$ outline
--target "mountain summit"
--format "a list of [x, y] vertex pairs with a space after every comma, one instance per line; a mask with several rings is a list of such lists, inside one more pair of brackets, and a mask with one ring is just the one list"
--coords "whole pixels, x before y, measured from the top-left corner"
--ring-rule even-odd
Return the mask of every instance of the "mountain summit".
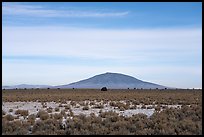
[[104, 87], [106, 87], [109, 89], [124, 89], [131, 88], [129, 89], [137, 88], [150, 89], [148, 88], [156, 89], [154, 88], [163, 89], [167, 87], [160, 85], [148, 82], [143, 81], [138, 79], [131, 76], [126, 75], [118, 73], [112, 73], [108, 72], [106, 73], [97, 75], [87, 79], [72, 83], [68, 84], [69, 85], [55, 86], [58, 88], [91, 88], [96, 89]]

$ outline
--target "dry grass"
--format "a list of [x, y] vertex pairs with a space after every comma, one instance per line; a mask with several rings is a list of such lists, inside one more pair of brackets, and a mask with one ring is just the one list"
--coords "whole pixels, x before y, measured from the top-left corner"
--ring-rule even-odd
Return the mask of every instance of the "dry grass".
[[[55, 89], [51, 89], [47, 90], [47, 89], [32, 90], [26, 89], [28, 90], [3, 90], [2, 93], [2, 98], [4, 102], [19, 101], [34, 101], [49, 102], [53, 101], [58, 102], [62, 102], [65, 100], [78, 101], [91, 100], [89, 101], [100, 100], [118, 101], [123, 100], [130, 100], [135, 101], [135, 104], [142, 103], [149, 104], [153, 104], [151, 103], [156, 102], [162, 104], [183, 104], [181, 105], [193, 104], [202, 103], [202, 90], [110, 90], [105, 92], [95, 89], [62, 89], [59, 90]], [[76, 105], [76, 103], [71, 101], [71, 105]]]

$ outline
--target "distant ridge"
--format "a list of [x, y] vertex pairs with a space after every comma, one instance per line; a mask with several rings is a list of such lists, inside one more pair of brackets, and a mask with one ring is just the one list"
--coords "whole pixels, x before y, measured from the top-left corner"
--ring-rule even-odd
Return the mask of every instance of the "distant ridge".
[[51, 88], [53, 86], [45, 85], [33, 85], [23, 84], [19, 84], [21, 85], [7, 86], [2, 86], [2, 89], [16, 89], [16, 88], [21, 89], [28, 88], [26, 89], [37, 88], [49, 88], [47, 87]]
[[124, 89], [131, 88], [129, 89], [137, 88], [150, 89], [150, 88], [154, 89], [159, 88], [157, 89], [162, 89], [167, 88], [167, 87], [160, 85], [148, 82], [143, 81], [128, 75], [117, 73], [113, 73], [107, 72], [107, 73], [96, 75], [90, 78], [82, 80], [77, 82], [71, 83], [66, 85], [56, 86], [53, 88], [86, 88], [95, 89], [99, 89], [105, 86], [106, 87], [109, 89]]

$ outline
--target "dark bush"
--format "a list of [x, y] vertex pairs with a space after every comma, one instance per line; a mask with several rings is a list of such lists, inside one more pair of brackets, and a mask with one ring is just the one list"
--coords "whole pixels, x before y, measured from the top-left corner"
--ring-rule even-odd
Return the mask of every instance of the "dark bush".
[[106, 87], [102, 87], [101, 90], [102, 91], [107, 91], [107, 88]]
[[60, 108], [59, 110], [59, 107], [56, 107], [55, 110], [57, 112], [59, 112]]
[[2, 110], [2, 116], [6, 114], [6, 112]]
[[13, 109], [9, 109], [9, 112], [13, 112]]
[[84, 105], [83, 110], [89, 110], [89, 106], [85, 106]]

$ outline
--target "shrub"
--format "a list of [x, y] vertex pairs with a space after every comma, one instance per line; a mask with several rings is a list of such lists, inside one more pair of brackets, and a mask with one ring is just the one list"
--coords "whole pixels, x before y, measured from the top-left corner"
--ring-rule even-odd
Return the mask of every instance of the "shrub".
[[40, 110], [37, 114], [36, 116], [42, 120], [45, 120], [49, 118], [49, 116], [48, 112], [44, 111], [45, 110]]
[[28, 124], [22, 123], [22, 122], [18, 120], [16, 121], [11, 121], [7, 122], [3, 121], [2, 126], [2, 135], [24, 135], [28, 134], [28, 128], [29, 128]]
[[95, 105], [95, 102], [90, 102], [90, 105]]
[[64, 116], [66, 115], [65, 110], [61, 110], [60, 114]]
[[49, 118], [49, 114], [47, 113], [40, 115], [40, 118], [41, 120], [45, 120]]
[[143, 104], [141, 108], [143, 109], [146, 109], [146, 106], [144, 105]]
[[69, 110], [71, 108], [70, 105], [66, 105], [64, 106], [66, 110]]
[[119, 115], [115, 112], [111, 111], [106, 111], [108, 112], [102, 112], [98, 115], [103, 118], [114, 116], [118, 116]]
[[155, 107], [155, 111], [160, 111], [161, 109], [160, 105], [158, 105]]
[[162, 108], [163, 109], [167, 109], [168, 107], [163, 105]]
[[153, 109], [153, 106], [148, 106], [145, 108], [149, 109]]
[[107, 88], [106, 87], [102, 87], [101, 90], [102, 91], [107, 91]]
[[60, 103], [58, 107], [63, 107], [62, 103], [61, 105]]
[[100, 109], [99, 114], [101, 114], [103, 112], [102, 109]]
[[[67, 104], [66, 100], [64, 99], [60, 101], [62, 105], [63, 104]], [[62, 106], [63, 108], [63, 105]]]
[[9, 109], [9, 112], [13, 112], [13, 109]]
[[116, 105], [117, 104], [113, 101], [112, 101], [108, 104], [111, 106], [115, 107]]
[[48, 109], [47, 107], [47, 112], [50, 113], [52, 113], [52, 108], [50, 106]]
[[6, 112], [2, 110], [2, 116], [6, 114]]
[[47, 104], [46, 106], [44, 103], [43, 108], [47, 108]]
[[56, 107], [55, 110], [57, 112], [59, 112], [60, 108], [59, 110], [59, 107]]
[[21, 114], [19, 115], [26, 117], [24, 116], [28, 116], [29, 112], [28, 114], [28, 110], [16, 110], [15, 114], [17, 115]]
[[83, 109], [84, 110], [89, 110], [89, 107], [88, 106], [84, 106]]
[[120, 112], [121, 111], [125, 111], [125, 109], [122, 105], [122, 107], [119, 107]]
[[6, 120], [11, 121], [15, 120], [14, 119], [14, 116], [13, 116], [10, 114], [9, 114], [5, 116]]
[[36, 116], [35, 114], [32, 114], [28, 116], [28, 124], [29, 122], [32, 126], [35, 122]]
[[74, 114], [72, 110], [70, 108], [69, 112], [69, 116], [74, 116]]
[[72, 106], [76, 106], [76, 102], [75, 101], [71, 101], [70, 103]]
[[62, 117], [62, 114], [58, 113], [60, 114], [55, 113], [54, 115], [54, 119], [58, 120], [62, 119], [63, 115]]

